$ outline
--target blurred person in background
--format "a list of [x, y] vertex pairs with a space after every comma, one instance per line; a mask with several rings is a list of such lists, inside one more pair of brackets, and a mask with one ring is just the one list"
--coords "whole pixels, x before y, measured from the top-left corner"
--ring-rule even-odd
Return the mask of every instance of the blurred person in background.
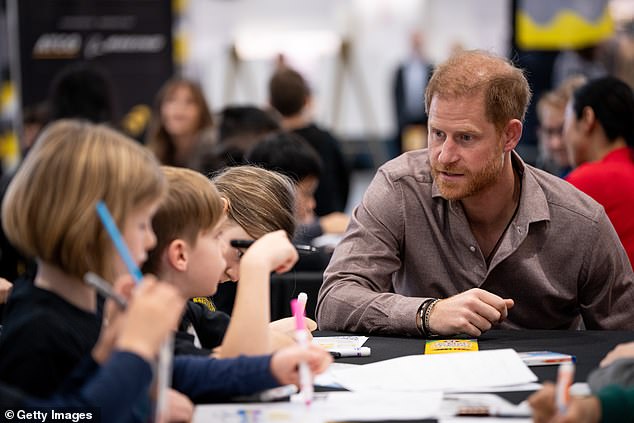
[[630, 263], [634, 262], [634, 222], [632, 215], [634, 204], [634, 95], [629, 85], [614, 77], [609, 76], [590, 81], [574, 92], [566, 110], [564, 129], [564, 135], [570, 162], [576, 168], [566, 177], [567, 181], [593, 198], [603, 206], [619, 237], [627, 253]]
[[418, 148], [425, 146], [427, 133], [426, 129], [427, 117], [424, 106], [424, 94], [427, 83], [433, 71], [433, 67], [425, 56], [424, 45], [424, 37], [421, 31], [415, 30], [410, 35], [410, 53], [406, 60], [399, 65], [395, 73], [393, 93], [397, 125], [397, 133], [395, 143], [394, 156], [414, 148], [412, 144], [417, 142], [421, 144]]
[[146, 136], [146, 144], [162, 164], [166, 165], [193, 168], [197, 157], [204, 148], [215, 143], [215, 138], [213, 134], [213, 119], [201, 87], [195, 82], [182, 78], [175, 78], [166, 82], [157, 94], [151, 119]]
[[538, 134], [539, 156], [538, 155], [537, 167], [557, 176], [563, 177], [569, 173], [571, 169], [566, 148], [563, 137], [563, 128], [565, 109], [568, 102], [574, 90], [582, 85], [586, 82], [586, 78], [582, 76], [573, 76], [565, 81], [562, 85], [555, 89], [544, 93], [540, 98], [537, 104], [537, 116], [539, 121]]
[[193, 168], [204, 174], [209, 175], [228, 166], [238, 166], [246, 163], [245, 154], [254, 147], [257, 142], [270, 133], [281, 130], [279, 115], [274, 110], [265, 110], [253, 105], [228, 105], [216, 117], [218, 130], [217, 135], [218, 142], [204, 149], [197, 159]]
[[[23, 159], [25, 158], [43, 127], [49, 122], [67, 118], [81, 119], [94, 123], [102, 123], [116, 128], [116, 97], [114, 85], [106, 69], [90, 63], [78, 62], [62, 68], [52, 80], [46, 102], [25, 109], [24, 116], [24, 132], [21, 144]], [[1, 225], [0, 218], [0, 276], [13, 281], [23, 274], [35, 274], [36, 264], [18, 251], [8, 240]], [[5, 192], [17, 169], [13, 173], [4, 175], [0, 188], [0, 201], [4, 198]], [[3, 317], [0, 313], [0, 322]]]
[[[295, 184], [296, 189], [295, 202], [295, 215], [299, 225], [294, 237], [294, 241], [303, 244], [310, 244], [316, 238], [324, 234], [342, 234], [349, 221], [348, 215], [338, 212], [331, 213], [325, 216], [317, 217], [314, 212], [316, 205], [316, 191], [324, 174], [323, 162], [312, 146], [300, 136], [291, 132], [279, 132], [270, 135], [256, 144], [247, 156], [249, 163], [270, 170], [278, 172], [289, 177]], [[323, 269], [327, 263], [327, 259], [319, 268]]]
[[336, 212], [343, 212], [347, 204], [350, 182], [350, 175], [348, 166], [341, 150], [340, 143], [330, 132], [317, 126], [313, 120], [313, 97], [309, 86], [305, 79], [296, 71], [287, 67], [282, 67], [274, 73], [269, 83], [269, 99], [271, 106], [279, 112], [282, 117], [281, 124], [284, 129], [298, 135], [309, 143], [316, 151], [321, 159], [322, 165], [322, 170], [314, 196], [316, 203], [313, 210], [317, 216], [323, 216]]

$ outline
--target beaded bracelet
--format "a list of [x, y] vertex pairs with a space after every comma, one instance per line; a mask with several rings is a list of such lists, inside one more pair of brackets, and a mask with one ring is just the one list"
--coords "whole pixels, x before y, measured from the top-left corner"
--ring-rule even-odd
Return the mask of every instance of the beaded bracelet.
[[427, 336], [434, 336], [433, 332], [431, 330], [429, 323], [431, 313], [436, 304], [441, 300], [439, 299], [434, 299], [427, 305], [424, 313], [423, 324], [423, 330]]
[[431, 298], [424, 301], [419, 308], [417, 318], [417, 324], [420, 331], [423, 336], [428, 336], [429, 334], [426, 329], [425, 322], [425, 318], [428, 308], [436, 299]]

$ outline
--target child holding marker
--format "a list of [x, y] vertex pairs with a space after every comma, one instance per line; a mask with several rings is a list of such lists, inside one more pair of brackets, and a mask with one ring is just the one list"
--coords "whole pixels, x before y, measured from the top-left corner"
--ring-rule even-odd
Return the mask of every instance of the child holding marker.
[[[0, 405], [9, 408], [41, 408], [84, 407], [97, 408], [103, 422], [119, 422], [125, 420], [140, 396], [147, 392], [152, 381], [152, 363], [161, 343], [165, 340], [180, 317], [179, 307], [184, 301], [180, 296], [176, 289], [164, 283], [158, 283], [153, 277], [147, 277], [135, 292], [133, 298], [127, 298], [127, 310], [123, 313], [117, 311], [115, 306], [107, 301], [106, 306], [109, 311], [110, 325], [101, 333], [100, 338], [91, 355], [83, 359], [67, 380], [65, 388], [58, 390], [52, 396], [42, 399], [33, 398], [11, 387], [0, 383]], [[174, 407], [171, 416], [178, 420], [189, 421], [193, 413], [193, 406], [188, 399], [181, 397], [176, 404], [173, 396], [170, 402]], [[127, 276], [118, 287], [125, 292], [134, 282]], [[153, 324], [149, 327], [144, 322], [150, 320]], [[121, 296], [123, 292], [115, 294]]]
[[[279, 173], [254, 166], [244, 166], [230, 167], [215, 175], [212, 179], [220, 194], [228, 202], [227, 219], [223, 225], [223, 236], [228, 240], [257, 240], [269, 232], [284, 230], [291, 240], [294, 235], [296, 226], [295, 209], [295, 186], [290, 178]], [[239, 287], [242, 280], [241, 267], [242, 257], [246, 249], [230, 247], [226, 251], [225, 258], [226, 262], [225, 281], [240, 282], [236, 285]], [[271, 333], [274, 346], [291, 345], [295, 326], [292, 318], [273, 321], [269, 326], [274, 329]], [[306, 326], [309, 331], [315, 330], [317, 326], [313, 320], [306, 318]], [[226, 301], [231, 292], [222, 289], [220, 301]]]
[[[38, 271], [33, 281], [23, 280], [16, 284], [9, 301], [5, 327], [0, 342], [0, 381], [18, 388], [31, 395], [45, 397], [53, 394], [78, 363], [89, 354], [99, 336], [102, 323], [107, 324], [98, 310], [96, 290], [82, 281], [83, 275], [90, 270], [111, 281], [126, 273], [125, 266], [117, 254], [95, 211], [97, 202], [102, 200], [109, 208], [137, 265], [143, 263], [156, 241], [151, 225], [151, 219], [165, 193], [166, 183], [159, 165], [149, 152], [132, 140], [106, 127], [73, 121], [57, 121], [44, 131], [10, 185], [2, 207], [4, 229], [12, 242], [38, 260]], [[290, 348], [269, 356], [214, 360], [203, 357], [177, 357], [173, 364], [173, 388], [198, 401], [238, 394], [246, 394], [278, 385], [298, 382], [297, 363], [307, 361], [315, 372], [323, 371], [330, 361], [326, 353], [318, 349], [306, 351]]]
[[618, 345], [605, 356], [599, 367], [590, 374], [588, 381], [592, 394], [584, 397], [570, 396], [562, 408], [561, 393], [562, 379], [558, 377], [557, 386], [547, 381], [540, 391], [531, 395], [528, 400], [532, 409], [534, 421], [538, 423], [605, 423], [630, 422], [634, 421], [634, 387], [631, 380], [632, 366], [634, 358], [634, 343], [630, 342]]
[[[225, 250], [229, 248], [222, 234], [225, 223], [224, 206], [228, 201], [222, 199], [211, 181], [199, 173], [184, 168], [162, 167], [168, 183], [168, 192], [153, 218], [152, 225], [157, 238], [156, 247], [152, 249], [144, 266], [144, 272], [152, 273], [176, 286], [185, 298], [209, 296], [214, 295], [226, 269]], [[240, 261], [240, 270], [243, 275], [231, 320], [223, 312], [215, 312], [197, 302], [189, 301], [176, 338], [176, 354], [186, 354], [209, 355], [214, 347], [222, 345], [217, 354], [221, 357], [233, 357], [241, 354], [254, 355], [270, 353], [276, 346], [270, 338], [277, 339], [282, 335], [271, 336], [269, 329], [269, 278], [271, 272], [284, 272], [291, 268], [297, 259], [297, 253], [285, 232], [281, 230], [265, 234], [245, 252]]]

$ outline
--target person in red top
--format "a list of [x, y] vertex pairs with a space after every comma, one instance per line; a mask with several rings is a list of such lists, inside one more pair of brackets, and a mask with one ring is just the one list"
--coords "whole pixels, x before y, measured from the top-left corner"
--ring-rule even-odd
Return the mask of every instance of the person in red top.
[[565, 179], [579, 189], [589, 195], [604, 207], [629, 257], [630, 264], [634, 264], [634, 220], [631, 215], [634, 208], [634, 95], [631, 88], [625, 83], [617, 78], [608, 76], [593, 80], [575, 91], [567, 107], [564, 125], [564, 137], [570, 161], [576, 167]]

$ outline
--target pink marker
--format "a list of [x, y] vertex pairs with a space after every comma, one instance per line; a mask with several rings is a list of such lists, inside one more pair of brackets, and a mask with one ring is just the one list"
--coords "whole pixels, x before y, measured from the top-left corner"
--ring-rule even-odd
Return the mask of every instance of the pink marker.
[[[304, 316], [305, 306], [305, 302], [294, 299], [291, 302], [291, 310], [292, 310], [296, 325], [295, 336], [297, 342], [302, 348], [307, 349], [308, 347], [308, 341]], [[310, 369], [306, 362], [301, 362], [299, 365], [300, 391], [298, 395], [304, 401], [307, 406], [311, 404], [313, 397], [313, 388], [312, 377]]]

